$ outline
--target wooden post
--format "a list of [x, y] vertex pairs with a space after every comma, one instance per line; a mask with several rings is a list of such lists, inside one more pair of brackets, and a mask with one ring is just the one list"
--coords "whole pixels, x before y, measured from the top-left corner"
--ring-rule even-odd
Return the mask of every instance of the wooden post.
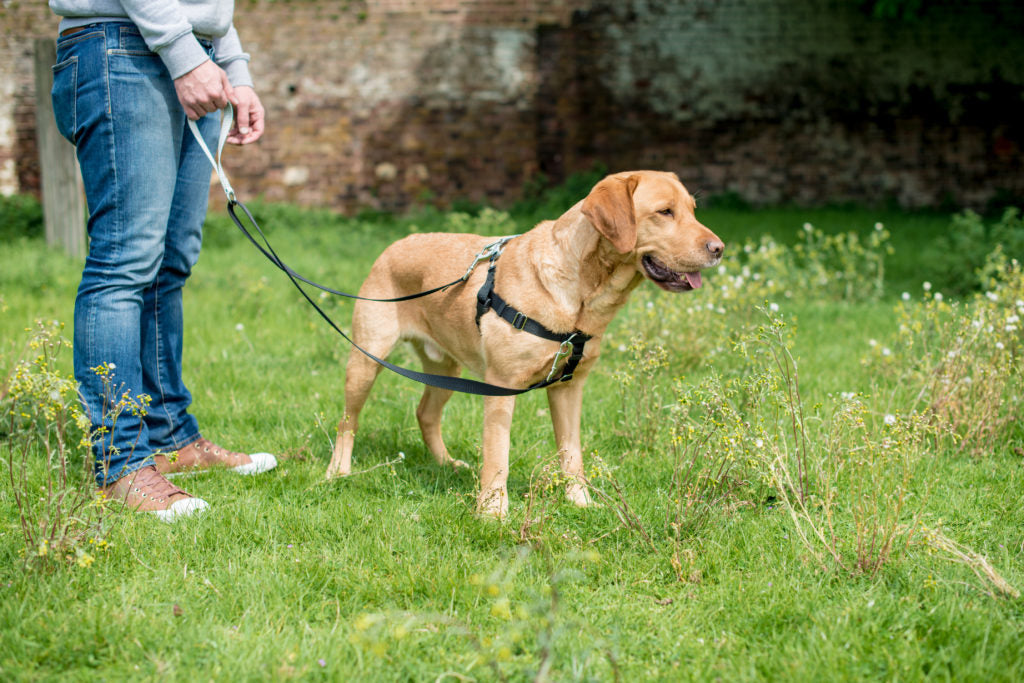
[[74, 147], [58, 132], [53, 113], [50, 93], [53, 82], [52, 67], [55, 63], [56, 51], [55, 39], [35, 39], [34, 44], [34, 64], [36, 95], [36, 131], [40, 165], [46, 240], [49, 245], [60, 245], [70, 256], [83, 258], [86, 252], [85, 207], [84, 192]]

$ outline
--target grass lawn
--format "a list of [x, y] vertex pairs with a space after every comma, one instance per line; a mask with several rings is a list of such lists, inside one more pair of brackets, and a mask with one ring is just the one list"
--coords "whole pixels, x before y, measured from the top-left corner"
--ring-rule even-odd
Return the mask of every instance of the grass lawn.
[[[740, 263], [706, 274], [704, 288], [678, 297], [642, 285], [608, 333], [602, 360], [586, 387], [583, 438], [603, 504], [580, 510], [563, 501], [547, 474], [556, 457], [545, 397], [536, 392], [518, 399], [512, 435], [509, 518], [502, 523], [474, 516], [476, 473], [438, 469], [421, 441], [414, 413], [420, 386], [384, 372], [362, 418], [351, 478], [323, 481], [342, 401], [346, 346], [216, 209], [207, 226], [206, 246], [186, 292], [186, 376], [204, 434], [230, 447], [280, 453], [280, 467], [256, 478], [210, 473], [185, 479], [185, 488], [212, 503], [209, 513], [169, 526], [147, 516], [106, 512], [101, 529], [68, 547], [69, 562], [26, 546], [13, 486], [35, 501], [46, 498], [43, 452], [31, 452], [24, 482], [7, 474], [10, 460], [20, 463], [9, 429], [0, 432], [0, 679], [69, 679], [540, 680], [1024, 680], [1024, 602], [997, 586], [988, 569], [1013, 589], [1024, 588], [1024, 430], [1020, 422], [1020, 348], [998, 406], [966, 405], [993, 430], [957, 423], [968, 448], [948, 437], [885, 429], [922, 406], [912, 367], [926, 350], [900, 346], [901, 315], [919, 316], [951, 282], [931, 244], [950, 229], [949, 216], [859, 209], [707, 209], [697, 214], [738, 255], [744, 242], [772, 233], [785, 251], [801, 243], [806, 222], [826, 236], [853, 230], [866, 243], [880, 221], [891, 235], [883, 292], [869, 293], [869, 278], [845, 295], [805, 277], [799, 267], [748, 257], [788, 283], [758, 299], [735, 280]], [[299, 272], [318, 281], [354, 291], [383, 247], [412, 230], [469, 229], [497, 234], [528, 227], [526, 213], [343, 218], [327, 212], [256, 205], [277, 252]], [[5, 374], [25, 349], [35, 318], [59, 320], [70, 326], [80, 266], [34, 237], [11, 235], [0, 244], [0, 366]], [[778, 306], [784, 341], [759, 348], [790, 351], [799, 369], [812, 492], [803, 514], [773, 477], [780, 463], [793, 463], [800, 440], [787, 441], [788, 406], [770, 388], [754, 389], [753, 379], [772, 370], [735, 344], [766, 326], [761, 304]], [[694, 505], [674, 527], [687, 446], [673, 437], [720, 418], [700, 418], [717, 381], [737, 383], [721, 424], [689, 472], [726, 461], [727, 433], [746, 443], [761, 428], [773, 457], [753, 456], [684, 493]], [[444, 433], [453, 456], [479, 466], [482, 400], [458, 394], [448, 405]], [[856, 567], [860, 527], [893, 529], [894, 547], [875, 571]], [[841, 395], [862, 392], [863, 418], [830, 442], [826, 426]], [[352, 304], [325, 298], [324, 306], [346, 330]], [[930, 531], [961, 543], [961, 557], [925, 540]], [[834, 544], [813, 540], [834, 513]], [[896, 490], [904, 502], [896, 513], [884, 512]], [[935, 311], [951, 325], [966, 310]], [[72, 454], [73, 472], [84, 471], [84, 452]], [[69, 373], [72, 353], [66, 349], [56, 367]], [[412, 365], [413, 353], [400, 349], [396, 362]], [[881, 501], [882, 511], [872, 516], [862, 507]]]

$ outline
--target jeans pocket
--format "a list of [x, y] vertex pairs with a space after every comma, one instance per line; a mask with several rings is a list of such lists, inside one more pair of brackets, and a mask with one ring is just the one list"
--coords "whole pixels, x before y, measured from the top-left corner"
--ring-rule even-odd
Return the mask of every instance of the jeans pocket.
[[77, 100], [78, 56], [71, 56], [53, 67], [53, 84], [51, 92], [51, 100], [58, 131], [66, 138], [74, 144], [77, 132]]

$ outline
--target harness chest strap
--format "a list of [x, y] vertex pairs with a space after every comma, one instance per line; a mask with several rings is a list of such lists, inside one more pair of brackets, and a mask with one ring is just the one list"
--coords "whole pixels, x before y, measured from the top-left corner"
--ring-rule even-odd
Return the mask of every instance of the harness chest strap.
[[[494, 291], [494, 281], [497, 259], [500, 254], [500, 250], [492, 255], [484, 283], [477, 294], [477, 304], [476, 323], [479, 330], [481, 317], [489, 310], [493, 310], [496, 314], [517, 329], [548, 340], [559, 342], [561, 346], [555, 355], [550, 372], [545, 380], [533, 387], [546, 386], [553, 383], [569, 381], [583, 356], [585, 343], [590, 340], [590, 336], [578, 331], [566, 334], [554, 332], [530, 318], [510, 305]], [[560, 375], [556, 377], [557, 365], [560, 359], [568, 357]]]

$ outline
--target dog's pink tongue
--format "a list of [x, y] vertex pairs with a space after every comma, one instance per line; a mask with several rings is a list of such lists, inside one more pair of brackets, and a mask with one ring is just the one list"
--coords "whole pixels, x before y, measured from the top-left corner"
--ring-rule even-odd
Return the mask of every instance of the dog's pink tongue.
[[685, 277], [690, 286], [694, 289], [700, 288], [702, 284], [702, 278], [700, 272], [693, 272], [691, 273], [684, 273]]

